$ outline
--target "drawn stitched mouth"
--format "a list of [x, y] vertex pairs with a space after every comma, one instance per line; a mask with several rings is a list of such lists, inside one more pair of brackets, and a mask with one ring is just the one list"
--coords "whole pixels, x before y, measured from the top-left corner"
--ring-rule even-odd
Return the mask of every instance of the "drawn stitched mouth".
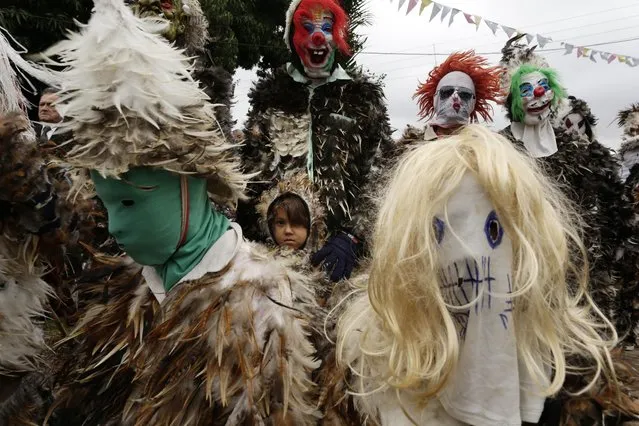
[[327, 58], [329, 53], [328, 49], [323, 48], [325, 49], [309, 49], [309, 57], [311, 64], [316, 65], [316, 66], [323, 65]]

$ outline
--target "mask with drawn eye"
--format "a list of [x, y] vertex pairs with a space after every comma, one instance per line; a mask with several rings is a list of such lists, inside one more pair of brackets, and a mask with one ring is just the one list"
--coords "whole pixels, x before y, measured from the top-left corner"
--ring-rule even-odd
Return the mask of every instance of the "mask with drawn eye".
[[563, 118], [563, 123], [564, 127], [567, 132], [575, 133], [586, 136], [586, 132], [587, 126], [586, 120], [581, 114], [577, 113], [570, 113]]
[[433, 219], [433, 229], [438, 248], [438, 256], [440, 272], [440, 287], [443, 296], [457, 324], [460, 338], [464, 339], [469, 319], [480, 314], [487, 317], [494, 327], [508, 327], [511, 319], [511, 311], [507, 296], [512, 290], [512, 244], [495, 209], [487, 195], [474, 176], [466, 174], [455, 193], [451, 196], [442, 212]]

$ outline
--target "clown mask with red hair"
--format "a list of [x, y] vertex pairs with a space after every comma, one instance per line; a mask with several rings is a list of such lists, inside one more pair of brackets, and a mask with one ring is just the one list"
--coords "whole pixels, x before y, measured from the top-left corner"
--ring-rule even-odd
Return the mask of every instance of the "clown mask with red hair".
[[292, 34], [287, 31], [287, 42], [292, 44], [303, 66], [307, 76], [314, 79], [321, 79], [329, 77], [334, 68], [336, 51], [338, 50], [346, 55], [350, 55], [350, 49], [346, 40], [348, 23], [348, 18], [344, 10], [338, 5], [337, 0], [302, 0], [293, 2], [289, 11], [289, 20], [288, 25], [293, 27]]
[[485, 121], [492, 121], [491, 115], [492, 109], [488, 101], [498, 102], [501, 97], [500, 92], [500, 77], [503, 71], [500, 67], [489, 67], [485, 58], [476, 55], [472, 51], [451, 54], [442, 64], [434, 68], [430, 73], [427, 81], [419, 87], [413, 98], [418, 98], [421, 118], [433, 119], [430, 124], [444, 128], [455, 128], [473, 122], [477, 122], [480, 115]]

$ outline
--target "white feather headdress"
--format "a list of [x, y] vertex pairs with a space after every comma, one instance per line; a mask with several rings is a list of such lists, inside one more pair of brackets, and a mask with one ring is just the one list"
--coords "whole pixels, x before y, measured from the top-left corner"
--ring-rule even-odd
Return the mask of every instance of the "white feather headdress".
[[94, 0], [95, 8], [89, 23], [82, 26], [80, 32], [70, 34], [69, 38], [48, 49], [45, 55], [61, 57], [59, 64], [68, 68], [62, 73], [63, 80], [59, 107], [66, 120], [62, 127], [73, 134], [72, 148], [66, 160], [73, 166], [97, 171], [105, 177], [117, 177], [134, 167], [148, 166], [161, 168], [177, 173], [194, 175], [209, 179], [209, 190], [217, 201], [232, 204], [241, 197], [246, 184], [246, 177], [240, 171], [240, 164], [231, 151], [235, 147], [226, 141], [215, 118], [214, 107], [190, 75], [192, 65], [184, 55], [167, 43], [159, 33], [165, 28], [166, 22], [155, 18], [138, 18], [119, 0]]
[[[27, 61], [20, 56], [20, 53], [26, 53], [26, 49], [13, 39], [12, 39], [20, 51], [16, 51], [4, 34], [5, 33], [11, 37], [5, 29], [0, 26], [0, 116], [12, 111], [26, 110], [28, 103], [22, 92], [20, 83], [16, 71], [22, 76], [25, 83], [30, 84], [28, 77], [30, 76], [38, 79], [50, 85], [54, 85], [58, 82], [53, 73], [49, 72], [44, 68]], [[34, 92], [35, 87], [31, 87]]]

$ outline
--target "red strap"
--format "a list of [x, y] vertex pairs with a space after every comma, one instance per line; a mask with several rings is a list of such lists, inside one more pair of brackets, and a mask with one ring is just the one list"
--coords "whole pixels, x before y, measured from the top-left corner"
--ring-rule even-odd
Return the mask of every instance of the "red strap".
[[181, 231], [180, 238], [178, 243], [177, 248], [181, 247], [186, 241], [189, 225], [189, 213], [190, 209], [189, 200], [188, 177], [185, 175], [181, 175], [180, 181], [181, 195], [182, 215], [181, 226]]

